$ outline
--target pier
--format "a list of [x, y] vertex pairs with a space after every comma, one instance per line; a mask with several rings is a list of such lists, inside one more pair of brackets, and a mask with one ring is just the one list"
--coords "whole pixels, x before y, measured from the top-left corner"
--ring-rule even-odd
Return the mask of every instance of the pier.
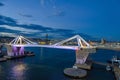
[[77, 68], [89, 70], [91, 70], [93, 62], [92, 61], [92, 60], [87, 59], [85, 63], [81, 64], [76, 63], [73, 65], [78, 67]]
[[[103, 66], [107, 66], [108, 64], [109, 63], [104, 63], [95, 61], [91, 61], [95, 64], [102, 65]], [[112, 65], [110, 64], [108, 65], [112, 67]]]
[[32, 52], [28, 52], [27, 50], [28, 53], [25, 52], [25, 55], [12, 56], [8, 56], [4, 55], [3, 57], [0, 57], [0, 62], [4, 62], [8, 60], [11, 60], [23, 58], [33, 56], [34, 56], [36, 55]]
[[120, 64], [117, 64], [113, 62], [112, 64], [105, 63], [93, 61], [94, 64], [103, 65], [104, 66], [108, 66], [108, 65], [113, 68], [112, 69], [111, 72], [112, 70], [115, 76], [115, 79], [118, 80], [120, 80]]
[[105, 43], [107, 44], [97, 44], [96, 47], [98, 49], [104, 49], [111, 50], [120, 51], [120, 45], [115, 44], [117, 45], [113, 44]]
[[113, 69], [115, 76], [116, 80], [120, 80], [120, 68], [118, 66], [114, 66]]
[[87, 76], [87, 71], [82, 69], [71, 68], [67, 68], [64, 70], [64, 74], [72, 78], [82, 78], [86, 76]]

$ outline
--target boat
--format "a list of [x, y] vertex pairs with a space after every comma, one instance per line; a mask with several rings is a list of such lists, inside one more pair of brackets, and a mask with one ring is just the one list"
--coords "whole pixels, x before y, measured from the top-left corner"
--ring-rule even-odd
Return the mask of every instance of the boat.
[[111, 71], [111, 69], [110, 65], [107, 65], [106, 68], [107, 71]]

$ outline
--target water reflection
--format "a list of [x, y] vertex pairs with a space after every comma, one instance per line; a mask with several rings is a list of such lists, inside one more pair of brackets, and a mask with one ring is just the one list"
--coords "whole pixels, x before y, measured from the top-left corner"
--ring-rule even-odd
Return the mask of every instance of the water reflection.
[[26, 64], [22, 63], [20, 63], [16, 64], [12, 69], [12, 72], [11, 72], [14, 79], [17, 80], [25, 80], [26, 78], [26, 73], [27, 69], [28, 69]]
[[[105, 68], [104, 67], [99, 65], [94, 65], [93, 63], [93, 67], [92, 70], [88, 71], [88, 74], [86, 78], [84, 79], [72, 79], [68, 77], [63, 74], [63, 71], [65, 68], [72, 67], [75, 61], [75, 56], [74, 51], [67, 50], [49, 49], [47, 48], [46, 50], [45, 48], [41, 51], [44, 51], [40, 53], [40, 48], [28, 48], [32, 51], [36, 53], [34, 54], [37, 56], [32, 57], [28, 57], [20, 59], [14, 60], [9, 60], [7, 61], [2, 63], [1, 61], [0, 66], [0, 80], [114, 80], [114, 77], [112, 73], [104, 71]], [[104, 62], [115, 54], [117, 53], [115, 52], [114, 52], [106, 50], [98, 50], [98, 52], [92, 56], [93, 60], [98, 61], [102, 61]], [[27, 51], [29, 51], [28, 49]]]
[[[0, 74], [2, 74], [4, 73], [3, 68], [0, 64]], [[2, 75], [0, 75], [0, 76], [1, 76]]]

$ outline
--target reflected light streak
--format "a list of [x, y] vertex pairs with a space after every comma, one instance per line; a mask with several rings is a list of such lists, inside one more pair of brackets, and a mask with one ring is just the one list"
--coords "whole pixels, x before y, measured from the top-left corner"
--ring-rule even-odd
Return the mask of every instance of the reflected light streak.
[[13, 72], [12, 76], [13, 75], [15, 79], [20, 80], [24, 80], [25, 78], [25, 73], [27, 69], [27, 65], [22, 63], [21, 63], [19, 64], [18, 64], [12, 68], [12, 74]]

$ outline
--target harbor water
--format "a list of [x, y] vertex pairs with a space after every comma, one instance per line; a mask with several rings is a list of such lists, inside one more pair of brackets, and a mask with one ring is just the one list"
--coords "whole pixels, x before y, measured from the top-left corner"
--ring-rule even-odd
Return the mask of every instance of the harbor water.
[[[6, 62], [1, 62], [0, 65], [0, 80], [74, 80], [76, 79], [72, 79], [64, 75], [63, 72], [64, 69], [69, 67], [73, 67], [73, 66], [75, 62], [75, 51], [71, 50], [58, 49], [48, 48], [43, 48], [37, 47], [32, 48], [28, 47], [30, 48], [25, 48], [26, 51], [33, 51], [35, 54], [35, 56], [22, 58], [21, 59], [11, 60], [10, 60]], [[92, 69], [93, 70], [88, 71], [88, 74], [86, 78], [80, 79], [83, 80], [115, 80], [112, 72], [106, 71], [106, 66], [104, 66], [93, 64]], [[106, 62], [106, 61], [111, 59], [112, 57], [112, 56], [116, 55], [120, 56], [119, 52], [110, 50], [97, 50], [97, 52], [93, 54], [92, 54], [88, 57], [91, 57], [93, 60], [102, 62]]]

